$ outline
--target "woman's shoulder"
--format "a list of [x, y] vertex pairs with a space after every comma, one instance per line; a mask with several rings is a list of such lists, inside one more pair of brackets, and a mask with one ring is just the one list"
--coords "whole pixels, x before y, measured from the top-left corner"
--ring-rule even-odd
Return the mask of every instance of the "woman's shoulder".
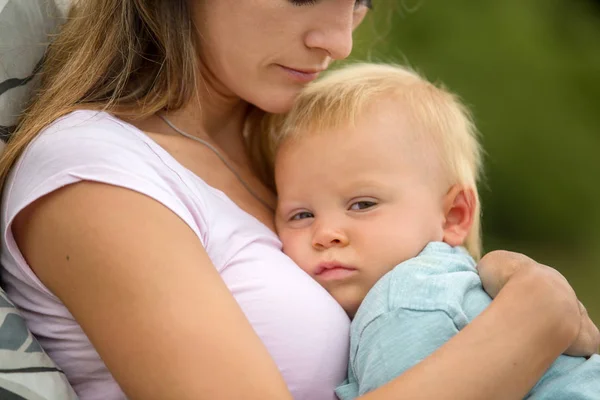
[[[203, 196], [190, 196], [191, 186], [185, 169], [172, 158], [168, 153], [141, 131], [105, 112], [81, 110], [68, 114], [44, 128], [28, 146], [12, 168], [4, 186], [2, 202], [2, 224], [4, 229], [9, 226], [18, 213], [38, 199], [66, 186], [84, 181], [102, 183], [129, 189], [152, 198], [166, 206], [178, 215], [199, 234], [199, 223], [204, 209]], [[201, 184], [196, 190], [202, 190]]]
[[[4, 191], [5, 200], [26, 198], [30, 192], [39, 192], [41, 187], [46, 187], [44, 194], [78, 181], [95, 181], [142, 191], [155, 189], [165, 191], [176, 196], [181, 195], [186, 188], [183, 177], [185, 170], [163, 149], [140, 130], [105, 112], [81, 110], [63, 116], [44, 128], [28, 146], [13, 167], [7, 179]], [[128, 187], [132, 185], [140, 187]]]
[[33, 163], [37, 169], [40, 162], [47, 166], [60, 166], [75, 167], [81, 164], [86, 165], [108, 163], [115, 166], [124, 161], [123, 157], [127, 157], [127, 163], [131, 166], [148, 165], [155, 161], [163, 162], [164, 157], [160, 157], [160, 147], [141, 131], [129, 124], [105, 112], [88, 110], [78, 110], [65, 115], [44, 128], [25, 150], [23, 154], [16, 164], [15, 169], [19, 169]]

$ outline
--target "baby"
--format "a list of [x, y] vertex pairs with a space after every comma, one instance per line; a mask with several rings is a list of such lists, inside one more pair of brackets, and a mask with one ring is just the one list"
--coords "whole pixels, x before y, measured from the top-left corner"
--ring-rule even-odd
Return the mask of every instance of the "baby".
[[[399, 66], [358, 64], [333, 72], [306, 88], [289, 114], [272, 117], [266, 125], [272, 138], [275, 157], [275, 182], [278, 194], [276, 225], [285, 253], [330, 293], [352, 318], [348, 380], [335, 391], [341, 399], [353, 399], [388, 382], [425, 358], [464, 327], [490, 304], [491, 299], [483, 290], [475, 266], [480, 256], [480, 212], [477, 184], [481, 169], [481, 151], [469, 112], [453, 94], [428, 82], [415, 73]], [[538, 399], [600, 399], [600, 357], [584, 358], [561, 356], [530, 393], [528, 397]]]

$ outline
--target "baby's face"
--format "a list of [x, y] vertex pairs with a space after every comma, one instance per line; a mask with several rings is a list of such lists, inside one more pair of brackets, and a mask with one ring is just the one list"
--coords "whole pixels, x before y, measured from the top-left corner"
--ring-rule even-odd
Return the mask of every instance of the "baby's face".
[[409, 132], [410, 126], [404, 117], [398, 114], [397, 107], [381, 104], [378, 109], [363, 116], [356, 125], [333, 131], [310, 134], [298, 141], [284, 143], [276, 158], [276, 178], [279, 200], [276, 216], [276, 225], [286, 254], [333, 295], [349, 315], [353, 316], [367, 293], [377, 280], [401, 262], [417, 255], [428, 242], [443, 239], [443, 198], [446, 194], [429, 164], [437, 163], [423, 153], [434, 153]]

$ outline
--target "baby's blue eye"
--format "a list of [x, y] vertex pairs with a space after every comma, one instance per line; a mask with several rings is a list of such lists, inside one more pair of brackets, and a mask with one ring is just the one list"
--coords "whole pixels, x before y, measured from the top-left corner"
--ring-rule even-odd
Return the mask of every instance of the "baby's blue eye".
[[290, 220], [300, 220], [309, 218], [313, 218], [315, 216], [310, 212], [304, 211], [293, 215]]
[[368, 209], [373, 207], [378, 203], [376, 203], [372, 201], [360, 201], [353, 203], [350, 207], [351, 210], [358, 211]]

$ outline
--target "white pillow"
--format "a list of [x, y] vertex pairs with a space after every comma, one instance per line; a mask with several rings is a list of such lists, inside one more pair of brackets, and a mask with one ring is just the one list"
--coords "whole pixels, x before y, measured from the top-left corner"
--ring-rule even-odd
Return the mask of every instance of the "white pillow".
[[67, 13], [71, 2], [70, 0], [55, 0], [56, 5], [58, 8], [62, 16], [66, 16]]
[[37, 65], [42, 58], [49, 38], [48, 34], [55, 32], [58, 25], [62, 22], [68, 7], [69, 0], [0, 0], [0, 137], [5, 139], [12, 130], [36, 82], [32, 75]]

